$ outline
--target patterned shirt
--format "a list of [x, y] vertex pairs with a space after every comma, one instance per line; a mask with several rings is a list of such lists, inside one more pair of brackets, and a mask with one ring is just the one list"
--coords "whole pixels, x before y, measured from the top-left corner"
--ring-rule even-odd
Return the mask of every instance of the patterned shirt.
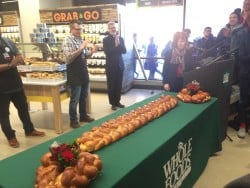
[[[72, 63], [75, 58], [76, 58], [73, 54], [75, 51], [81, 47], [83, 41], [81, 37], [76, 37], [71, 34], [65, 38], [63, 42], [63, 47], [62, 45], [63, 51], [64, 59], [66, 63], [67, 64], [68, 64]], [[84, 53], [82, 53], [82, 57], [85, 58]]]

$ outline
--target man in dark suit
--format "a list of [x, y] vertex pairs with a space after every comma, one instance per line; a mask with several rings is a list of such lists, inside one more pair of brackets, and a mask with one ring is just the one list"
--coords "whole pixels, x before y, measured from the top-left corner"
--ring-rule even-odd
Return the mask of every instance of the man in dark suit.
[[109, 32], [108, 36], [103, 39], [103, 47], [106, 57], [106, 67], [107, 85], [109, 101], [112, 107], [111, 106], [112, 111], [117, 109], [117, 107], [122, 108], [126, 107], [120, 103], [121, 95], [122, 83], [124, 67], [124, 63], [123, 61], [122, 54], [126, 54], [126, 47], [125, 47], [123, 38], [118, 35], [117, 33], [116, 26], [115, 22], [109, 22], [108, 25], [108, 32]]

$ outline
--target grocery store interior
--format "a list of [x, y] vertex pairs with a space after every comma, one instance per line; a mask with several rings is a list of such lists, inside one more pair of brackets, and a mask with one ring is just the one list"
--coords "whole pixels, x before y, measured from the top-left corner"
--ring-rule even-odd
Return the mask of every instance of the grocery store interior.
[[[54, 58], [58, 60], [59, 70], [48, 70], [49, 74], [54, 71], [62, 78], [56, 88], [62, 100], [56, 105], [52, 96], [47, 103], [48, 96], [39, 95], [43, 92], [38, 84], [33, 88], [29, 81], [36, 82], [33, 78], [33, 72], [27, 67], [18, 67], [25, 86], [27, 96], [34, 93], [33, 89], [37, 89], [36, 96], [28, 96], [31, 119], [37, 129], [46, 132], [46, 137], [32, 138], [25, 137], [19, 117], [15, 108], [11, 103], [10, 110], [10, 118], [12, 127], [16, 130], [16, 135], [21, 147], [15, 148], [9, 147], [8, 142], [2, 132], [0, 132], [0, 167], [5, 160], [16, 156], [43, 143], [55, 141], [57, 137], [77, 130], [71, 128], [68, 114], [69, 106], [69, 98], [67, 94], [65, 76], [65, 65], [62, 60], [61, 45], [62, 40], [69, 32], [68, 21], [58, 22], [50, 15], [67, 10], [71, 11], [76, 9], [91, 10], [97, 7], [101, 9], [111, 9], [107, 18], [97, 22], [92, 20], [83, 25], [83, 38], [90, 40], [94, 43], [99, 43], [103, 39], [108, 19], [116, 19], [120, 34], [124, 37], [128, 53], [124, 55], [125, 65], [125, 73], [122, 90], [121, 103], [128, 107], [132, 106], [152, 97], [162, 95], [163, 91], [161, 74], [156, 73], [153, 80], [148, 80], [149, 72], [143, 68], [144, 57], [146, 56], [146, 48], [150, 37], [154, 36], [158, 49], [158, 68], [161, 72], [164, 61], [160, 54], [167, 43], [171, 41], [174, 33], [185, 28], [191, 28], [190, 42], [202, 38], [203, 28], [207, 26], [212, 27], [212, 32], [215, 37], [228, 21], [229, 15], [235, 8], [242, 8], [243, 0], [222, 0], [218, 1], [214, 0], [207, 1], [201, 0], [184, 0], [175, 4], [156, 6], [139, 6], [134, 0], [122, 1], [104, 1], [62, 0], [18, 0], [10, 1], [0, 0], [0, 27], [2, 35], [14, 41], [19, 49], [23, 53], [25, 58], [39, 57], [41, 60]], [[243, 139], [238, 138], [236, 129], [227, 125], [225, 136], [221, 142], [222, 150], [211, 155], [203, 171], [192, 187], [197, 188], [223, 188], [227, 183], [250, 173], [250, 136], [248, 135]], [[105, 70], [105, 59], [101, 50], [93, 57], [87, 60], [90, 78], [90, 89], [88, 101], [89, 113], [96, 121], [114, 113], [120, 114], [122, 109], [118, 109], [115, 113], [110, 107], [108, 101]], [[131, 55], [133, 47], [133, 36], [134, 32], [138, 36], [137, 40], [141, 59], [137, 60], [135, 74], [132, 69], [131, 60]], [[236, 115], [235, 107], [239, 96], [232, 93], [230, 107], [231, 113], [228, 117], [228, 122], [232, 122]], [[87, 123], [81, 123], [81, 127], [88, 127]], [[234, 86], [232, 91], [238, 90], [238, 86]], [[113, 12], [113, 7], [117, 7], [117, 10]], [[40, 71], [37, 66], [35, 72]], [[1, 176], [0, 178], [0, 188], [1, 188]], [[6, 24], [6, 20], [11, 22]]]

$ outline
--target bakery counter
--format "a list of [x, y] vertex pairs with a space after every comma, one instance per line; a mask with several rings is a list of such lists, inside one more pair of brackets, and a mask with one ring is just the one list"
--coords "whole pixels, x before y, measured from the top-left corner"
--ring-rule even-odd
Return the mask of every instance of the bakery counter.
[[[221, 131], [220, 126], [218, 100], [213, 97], [209, 102], [200, 104], [190, 104], [181, 102], [173, 109], [159, 118], [145, 125], [139, 129], [114, 143], [95, 152], [100, 156], [103, 163], [103, 170], [95, 180], [90, 184], [89, 188], [112, 188], [144, 187], [148, 188], [155, 187], [160, 188], [183, 187], [192, 187], [203, 171], [207, 164], [208, 158], [213, 154], [221, 150], [221, 144], [220, 137]], [[0, 161], [0, 184], [4, 187], [16, 187], [18, 181], [18, 187], [34, 187], [35, 175], [37, 167], [40, 166], [40, 157], [48, 151], [48, 147], [55, 141], [62, 143], [69, 143], [81, 136], [83, 132], [89, 131], [91, 128], [125, 113], [145, 104], [159, 97], [159, 94], [128, 107], [117, 111], [109, 115], [88, 124], [88, 126], [84, 126], [66, 133], [46, 142], [9, 158]], [[165, 93], [168, 94], [175, 95], [175, 93]], [[15, 181], [12, 180], [15, 176]]]

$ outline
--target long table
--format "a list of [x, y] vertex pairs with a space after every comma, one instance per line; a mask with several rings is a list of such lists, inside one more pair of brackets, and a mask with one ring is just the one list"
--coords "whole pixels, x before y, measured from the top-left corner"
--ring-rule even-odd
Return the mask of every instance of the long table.
[[[100, 157], [103, 162], [103, 169], [99, 176], [90, 184], [89, 188], [134, 188], [141, 187], [150, 188], [155, 187], [160, 188], [185, 187], [192, 187], [203, 171], [206, 166], [209, 157], [216, 152], [221, 151], [221, 142], [220, 138], [221, 134], [218, 102], [216, 98], [212, 98], [209, 102], [201, 104], [190, 104], [179, 102], [178, 106], [159, 118], [151, 122], [124, 138], [96, 152]], [[0, 161], [0, 185], [6, 188], [12, 187], [27, 188], [33, 187], [35, 178], [35, 172], [40, 163], [41, 156], [48, 151], [48, 148], [55, 140], [60, 143], [69, 142], [80, 136], [84, 132], [89, 130], [94, 126], [100, 125], [103, 122], [116, 117], [156, 99], [160, 94], [159, 94], [121, 110], [93, 122], [87, 125], [71, 131], [39, 145], [4, 160]], [[164, 93], [171, 94], [176, 95], [173, 93]]]

